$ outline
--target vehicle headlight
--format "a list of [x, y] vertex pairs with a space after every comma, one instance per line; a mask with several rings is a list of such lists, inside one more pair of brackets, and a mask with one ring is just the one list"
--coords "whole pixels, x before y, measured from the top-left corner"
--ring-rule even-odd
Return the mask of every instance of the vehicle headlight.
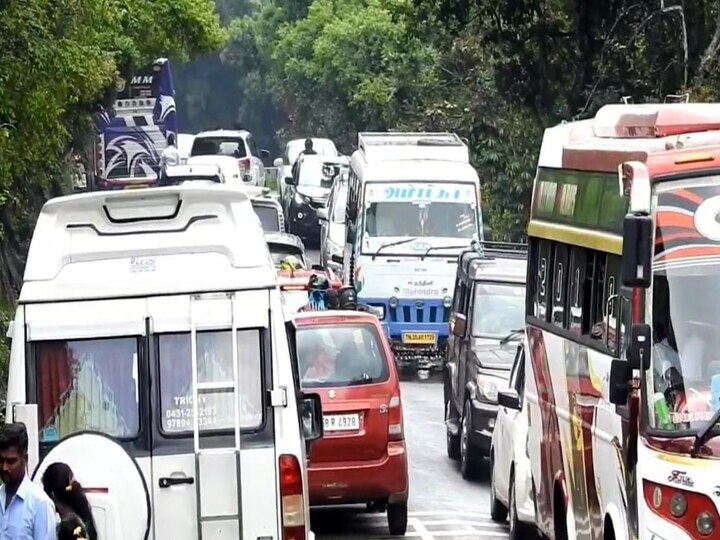
[[478, 397], [480, 400], [492, 403], [497, 403], [498, 399], [498, 383], [494, 378], [490, 378], [483, 375], [479, 375], [476, 377], [477, 391]]
[[443, 304], [444, 308], [450, 308], [452, 305], [452, 298], [448, 296], [445, 296], [443, 300]]
[[399, 301], [396, 297], [395, 298], [394, 296], [390, 298], [388, 302], [389, 303], [389, 307], [393, 309], [397, 308]]

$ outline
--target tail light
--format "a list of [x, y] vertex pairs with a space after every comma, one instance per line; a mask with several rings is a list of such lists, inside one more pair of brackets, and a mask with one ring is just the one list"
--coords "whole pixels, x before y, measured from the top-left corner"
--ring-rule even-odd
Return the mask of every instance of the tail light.
[[238, 159], [238, 163], [240, 167], [243, 171], [244, 172], [250, 169], [250, 159], [251, 158], [247, 157], [246, 158]]
[[279, 458], [280, 489], [282, 520], [282, 540], [305, 540], [306, 536], [305, 510], [304, 505], [302, 469], [296, 455], [283, 454]]
[[685, 530], [688, 535], [693, 538], [712, 538], [720, 525], [714, 503], [707, 495], [656, 483], [644, 480], [643, 485], [645, 502], [653, 513]]
[[404, 437], [403, 428], [403, 419], [401, 403], [399, 390], [396, 390], [389, 403], [389, 415], [388, 436], [388, 440], [393, 441], [402, 441]]

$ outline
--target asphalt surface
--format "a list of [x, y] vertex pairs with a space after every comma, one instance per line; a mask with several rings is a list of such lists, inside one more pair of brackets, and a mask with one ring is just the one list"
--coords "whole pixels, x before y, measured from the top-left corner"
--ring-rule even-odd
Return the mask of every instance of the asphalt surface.
[[[491, 522], [489, 515], [489, 483], [487, 471], [479, 481], [468, 482], [462, 479], [456, 462], [451, 461], [446, 454], [445, 427], [443, 421], [442, 385], [435, 381], [408, 381], [402, 383], [401, 388], [408, 456], [410, 461], [410, 497], [408, 526], [406, 537], [424, 540], [508, 539], [507, 526]], [[311, 516], [311, 527], [319, 540], [376, 539], [398, 538], [389, 536], [385, 513], [368, 513], [364, 506], [346, 508], [314, 509]]]

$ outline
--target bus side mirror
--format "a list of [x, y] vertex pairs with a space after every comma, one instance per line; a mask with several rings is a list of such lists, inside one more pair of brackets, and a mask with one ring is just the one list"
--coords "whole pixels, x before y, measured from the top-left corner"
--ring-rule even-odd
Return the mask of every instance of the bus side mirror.
[[623, 226], [622, 271], [623, 284], [627, 287], [649, 288], [651, 282], [652, 259], [653, 255], [652, 242], [653, 233], [651, 216], [639, 214], [627, 214], [624, 219]]
[[615, 405], [626, 405], [629, 395], [632, 372], [632, 368], [628, 362], [622, 360], [614, 359], [611, 363], [609, 379], [608, 400]]
[[652, 330], [650, 325], [646, 324], [634, 324], [631, 328], [626, 356], [632, 369], [636, 369], [644, 371], [650, 368], [651, 358]]
[[454, 318], [454, 323], [452, 329], [453, 335], [460, 338], [464, 338], [466, 334], [467, 328], [467, 320], [465, 315], [457, 313]]
[[348, 224], [346, 227], [346, 243], [353, 245], [355, 244], [355, 242], [356, 228], [354, 224]]

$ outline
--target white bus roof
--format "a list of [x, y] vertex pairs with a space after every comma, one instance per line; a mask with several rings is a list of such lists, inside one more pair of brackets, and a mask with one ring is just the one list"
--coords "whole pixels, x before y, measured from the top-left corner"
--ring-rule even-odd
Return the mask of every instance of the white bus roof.
[[391, 132], [366, 132], [358, 134], [358, 150], [368, 163], [377, 161], [421, 159], [430, 160], [452, 161], [469, 163], [469, 149], [455, 133]]
[[469, 182], [478, 183], [479, 179], [476, 171], [469, 163], [457, 162], [446, 162], [434, 160], [401, 160], [377, 162], [368, 164], [364, 161], [359, 152], [355, 152], [352, 157], [352, 166], [362, 183], [381, 182], [413, 181], [454, 182]]
[[38, 219], [29, 251], [20, 299], [21, 303], [149, 296], [249, 289], [275, 286], [276, 278], [261, 226], [247, 195], [227, 185], [189, 184], [178, 186], [127, 191], [90, 193], [52, 199], [45, 204]]

